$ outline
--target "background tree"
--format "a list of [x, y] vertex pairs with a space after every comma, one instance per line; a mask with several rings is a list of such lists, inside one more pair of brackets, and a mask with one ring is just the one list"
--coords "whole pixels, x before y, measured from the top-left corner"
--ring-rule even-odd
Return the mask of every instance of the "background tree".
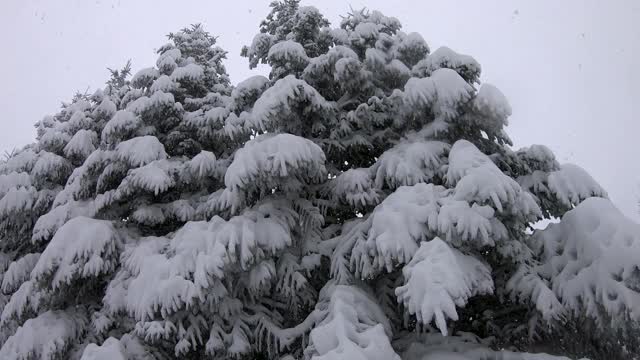
[[[129, 80], [130, 64], [112, 74], [104, 90], [75, 98], [58, 113], [37, 123], [38, 141], [16, 152], [0, 165], [0, 325], [1, 359], [61, 358], [80, 359], [236, 358], [253, 359], [555, 359], [560, 357], [522, 352], [540, 350], [572, 356], [631, 357], [638, 353], [637, 335], [640, 306], [640, 226], [625, 218], [606, 198], [606, 192], [578, 165], [559, 164], [548, 148], [538, 145], [514, 151], [504, 129], [512, 109], [502, 93], [491, 84], [480, 84], [480, 65], [471, 57], [443, 47], [432, 52], [419, 34], [402, 32], [399, 21], [375, 11], [351, 11], [335, 29], [317, 10], [289, 0], [275, 3], [251, 45], [242, 49], [252, 68], [261, 62], [271, 65], [269, 77], [255, 76], [231, 86], [222, 62], [226, 53], [215, 45], [215, 39], [198, 24], [169, 35], [170, 43], [161, 47], [155, 67], [141, 69]], [[535, 221], [562, 218], [545, 230], [532, 230]], [[577, 337], [589, 333], [590, 346], [575, 346]]]

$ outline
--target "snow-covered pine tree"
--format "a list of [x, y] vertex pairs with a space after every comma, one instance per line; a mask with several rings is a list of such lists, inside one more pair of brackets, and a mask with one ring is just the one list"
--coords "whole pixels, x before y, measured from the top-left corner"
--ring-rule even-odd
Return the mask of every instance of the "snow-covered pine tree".
[[[261, 62], [271, 65], [270, 78], [255, 76], [231, 86], [222, 63], [226, 52], [216, 47], [214, 38], [197, 25], [169, 35], [170, 43], [160, 48], [156, 66], [138, 71], [129, 81], [128, 67], [113, 73], [105, 89], [65, 104], [60, 112], [37, 123], [38, 139], [0, 164], [0, 359], [325, 359], [567, 359], [550, 355], [521, 353], [547, 343], [547, 351], [568, 355], [586, 355], [552, 339], [575, 341], [583, 323], [597, 341], [587, 351], [631, 358], [640, 348], [633, 336], [640, 318], [640, 226], [625, 218], [606, 198], [606, 192], [579, 166], [558, 163], [549, 149], [540, 145], [514, 151], [504, 129], [512, 109], [498, 88], [480, 82], [480, 66], [473, 58], [443, 47], [432, 52], [420, 34], [400, 32], [400, 21], [377, 12], [353, 11], [335, 28], [313, 7], [300, 7], [297, 0], [276, 1], [251, 46], [241, 50], [253, 66]], [[535, 221], [559, 217], [560, 221], [544, 230], [531, 231]]]

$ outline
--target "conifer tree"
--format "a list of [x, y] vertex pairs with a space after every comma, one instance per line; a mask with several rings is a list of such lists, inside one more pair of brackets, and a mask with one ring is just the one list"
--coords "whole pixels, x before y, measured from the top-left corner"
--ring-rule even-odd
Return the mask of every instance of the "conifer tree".
[[[5, 359], [381, 359], [568, 359], [560, 355], [631, 358], [640, 351], [637, 338], [640, 315], [640, 226], [625, 218], [607, 199], [606, 192], [579, 166], [559, 163], [549, 149], [539, 144], [514, 151], [505, 130], [512, 109], [498, 88], [481, 81], [481, 66], [471, 57], [444, 47], [432, 51], [419, 34], [402, 32], [399, 20], [374, 11], [351, 11], [335, 29], [316, 8], [300, 6], [297, 0], [274, 2], [251, 45], [241, 49], [252, 68], [262, 62], [272, 67], [269, 77], [253, 76], [232, 86], [222, 63], [226, 54], [200, 24], [169, 34], [170, 42], [159, 49], [156, 66], [137, 71], [130, 79], [131, 63], [114, 72], [103, 90], [75, 97], [56, 114], [37, 123], [37, 141], [11, 154], [0, 166], [0, 358]], [[542, 231], [531, 227], [540, 219], [560, 219]], [[595, 340], [590, 347], [575, 347], [578, 333]], [[532, 353], [541, 346], [558, 356]]]

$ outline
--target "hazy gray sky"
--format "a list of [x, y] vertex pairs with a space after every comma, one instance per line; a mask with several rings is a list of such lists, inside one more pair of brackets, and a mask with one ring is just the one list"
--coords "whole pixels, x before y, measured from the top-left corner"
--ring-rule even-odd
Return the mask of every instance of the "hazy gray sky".
[[[538, 143], [549, 146], [561, 162], [573, 162], [588, 170], [608, 191], [613, 201], [630, 217], [640, 220], [637, 198], [640, 191], [640, 109], [636, 102], [640, 100], [640, 0], [489, 1], [467, 0], [444, 1], [362, 0], [348, 1], [328, 0], [306, 1], [302, 4], [317, 6], [334, 25], [351, 7], [377, 9], [402, 21], [404, 32], [419, 32], [434, 50], [442, 45], [473, 56], [482, 64], [482, 80], [498, 86], [510, 100], [514, 112], [507, 130], [517, 147]], [[209, 31], [219, 36], [219, 44], [229, 52], [226, 65], [234, 83], [265, 69], [250, 71], [246, 59], [239, 57], [240, 47], [251, 42], [260, 21], [268, 12], [268, 1], [235, 1], [79, 0], [3, 0], [0, 15], [0, 33], [5, 34], [0, 59], [0, 151], [30, 143], [35, 135], [33, 123], [58, 109], [60, 101], [69, 99], [75, 91], [102, 87], [108, 75], [105, 67], [119, 67], [132, 58], [134, 70], [155, 65], [156, 55], [154, 50], [166, 42], [166, 34], [192, 23], [203, 22]]]

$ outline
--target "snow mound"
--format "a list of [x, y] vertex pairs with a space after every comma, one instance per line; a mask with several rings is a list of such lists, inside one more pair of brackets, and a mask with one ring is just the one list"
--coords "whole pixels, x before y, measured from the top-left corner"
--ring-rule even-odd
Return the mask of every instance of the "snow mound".
[[27, 212], [31, 210], [37, 198], [37, 192], [34, 187], [30, 187], [26, 188], [22, 187], [17, 188], [13, 187], [0, 199], [0, 216], [4, 216], [7, 217], [13, 214], [23, 212]]
[[269, 80], [267, 77], [260, 75], [254, 75], [242, 81], [233, 89], [232, 94], [232, 98], [238, 98], [243, 97], [243, 94], [254, 92], [260, 92], [268, 86]]
[[[177, 68], [172, 75], [172, 78], [166, 75], [162, 75], [156, 79], [150, 87], [150, 91], [153, 93], [159, 91], [167, 93], [172, 92], [177, 90], [178, 84], [174, 80], [174, 75], [178, 70]], [[185, 75], [184, 73], [179, 75]]]
[[425, 59], [420, 61], [413, 67], [412, 72], [418, 76], [429, 76], [439, 69], [444, 68], [452, 69], [458, 73], [468, 81], [472, 82], [477, 80], [481, 71], [481, 65], [472, 57], [467, 55], [459, 54], [447, 47], [439, 47]]
[[182, 81], [186, 80], [195, 81], [201, 80], [204, 76], [204, 69], [199, 65], [191, 63], [184, 66], [183, 67], [179, 67], [174, 70], [170, 76], [171, 80], [178, 81]]
[[264, 134], [256, 137], [248, 142], [236, 152], [233, 162], [229, 166], [225, 175], [225, 184], [228, 189], [242, 189], [266, 182], [268, 187], [273, 187], [277, 185], [272, 179], [293, 178], [316, 181], [322, 178], [326, 172], [324, 164], [325, 156], [321, 148], [310, 140], [290, 134]]
[[176, 220], [185, 222], [194, 219], [195, 211], [187, 200], [177, 200], [173, 202], [164, 204], [156, 204], [140, 206], [131, 214], [131, 218], [135, 221], [139, 223], [152, 226], [164, 223], [168, 220]]
[[19, 187], [27, 188], [31, 186], [31, 180], [29, 174], [25, 172], [16, 172], [14, 171], [7, 174], [0, 175], [0, 198], [3, 196], [13, 188], [21, 188]]
[[127, 163], [133, 167], [137, 167], [149, 164], [153, 161], [166, 159], [167, 157], [164, 146], [156, 137], [147, 135], [127, 140], [118, 144], [115, 151], [118, 159]]
[[325, 77], [327, 73], [333, 72], [336, 64], [340, 59], [346, 58], [358, 60], [358, 55], [350, 48], [342, 45], [338, 45], [333, 47], [327, 52], [309, 60], [309, 63], [303, 72], [303, 77], [307, 82], [312, 83], [318, 79]]
[[269, 79], [261, 75], [256, 75], [248, 78], [237, 85], [231, 92], [231, 99], [236, 109], [243, 110], [248, 106], [254, 105], [253, 103], [264, 91], [269, 85]]
[[55, 359], [60, 357], [65, 351], [69, 349], [73, 341], [79, 339], [88, 323], [82, 314], [76, 312], [66, 311], [48, 311], [39, 315], [35, 318], [27, 320], [23, 325], [19, 327], [15, 334], [8, 338], [0, 350], [0, 358], [7, 360], [48, 359]]
[[244, 47], [242, 51], [246, 52], [246, 56], [249, 58], [250, 68], [255, 68], [259, 62], [264, 62], [268, 55], [269, 50], [275, 40], [271, 34], [259, 33], [255, 35], [250, 46], [248, 47]]
[[535, 269], [525, 264], [520, 266], [506, 284], [506, 289], [513, 301], [519, 300], [526, 303], [530, 302], [534, 304], [544, 320], [549, 321], [562, 319], [566, 315], [566, 310], [556, 295], [550, 287], [549, 283], [542, 278]]
[[173, 70], [178, 66], [177, 63], [179, 62], [182, 55], [180, 49], [173, 48], [165, 51], [159, 56], [156, 62], [156, 65], [161, 73], [168, 74], [172, 73]]
[[477, 168], [486, 167], [490, 168], [493, 166], [499, 171], [488, 156], [487, 156], [478, 149], [470, 142], [466, 140], [457, 140], [451, 148], [449, 155], [449, 163], [447, 171], [447, 184], [456, 185], [458, 181], [468, 174], [472, 170]]
[[199, 178], [210, 177], [216, 174], [217, 167], [216, 156], [211, 152], [203, 150], [198, 154], [191, 159], [187, 165], [191, 173]]
[[504, 95], [499, 89], [492, 85], [484, 82], [473, 101], [474, 108], [478, 113], [487, 117], [499, 119], [501, 125], [508, 125], [507, 119], [512, 113], [511, 107], [508, 101]]
[[446, 154], [450, 147], [448, 144], [437, 141], [417, 141], [413, 142], [402, 142], [382, 154], [374, 166], [376, 172], [375, 181], [377, 187], [382, 188], [385, 184], [390, 188], [394, 189], [400, 186], [411, 185], [422, 182], [428, 182], [439, 172], [441, 168], [446, 162]]
[[130, 170], [125, 178], [118, 187], [117, 192], [117, 196], [125, 196], [132, 193], [137, 190], [142, 190], [157, 195], [166, 191], [176, 184], [173, 175], [175, 171], [175, 162], [168, 160], [155, 160], [141, 167]]
[[417, 33], [413, 32], [405, 35], [403, 33], [400, 37], [400, 42], [395, 50], [396, 56], [406, 64], [409, 66], [413, 66], [421, 60], [425, 58], [425, 56], [429, 54], [430, 48], [422, 36]]
[[166, 217], [161, 206], [155, 204], [153, 205], [147, 205], [138, 207], [131, 215], [131, 219], [139, 224], [143, 224], [149, 226], [155, 226], [163, 223], [166, 221]]
[[485, 205], [471, 204], [466, 201], [456, 200], [454, 190], [431, 184], [419, 183], [412, 186], [403, 186], [398, 188], [378, 205], [374, 209], [371, 215], [351, 230], [343, 228], [344, 239], [343, 247], [352, 248], [350, 263], [356, 275], [365, 278], [375, 277], [382, 270], [390, 272], [399, 265], [408, 263], [418, 249], [420, 242], [438, 236], [456, 246], [469, 245], [474, 248], [493, 245], [495, 241], [508, 238], [506, 227], [494, 215], [494, 209]]
[[516, 204], [517, 198], [522, 190], [517, 182], [511, 178], [505, 175], [493, 164], [488, 164], [481, 167], [470, 169], [467, 174], [456, 184], [454, 199], [459, 200], [474, 201], [481, 204], [491, 201], [493, 205], [498, 211], [502, 212], [506, 206]]
[[74, 169], [70, 176], [66, 180], [66, 184], [63, 190], [58, 193], [55, 198], [53, 204], [53, 208], [78, 198], [82, 198], [83, 191], [86, 191], [86, 182], [87, 178], [92, 175], [92, 172], [101, 167], [104, 163], [112, 161], [115, 153], [111, 151], [104, 151], [100, 149], [97, 149], [87, 157], [82, 165]]
[[191, 220], [195, 217], [195, 210], [191, 204], [188, 200], [181, 199], [163, 205], [163, 210], [164, 214], [180, 221], [184, 221], [185, 222]]
[[472, 256], [464, 255], [437, 237], [429, 241], [423, 242], [411, 260], [403, 269], [405, 284], [396, 289], [397, 300], [403, 303], [408, 312], [416, 315], [418, 321], [424, 324], [429, 324], [433, 319], [443, 335], [447, 335], [446, 318], [457, 321], [458, 317], [456, 306], [463, 307], [471, 296], [482, 294], [489, 294], [493, 292], [493, 282], [490, 268]]
[[116, 143], [120, 138], [121, 134], [131, 134], [140, 127], [140, 119], [132, 112], [125, 110], [118, 110], [115, 114], [105, 125], [102, 131], [101, 136], [102, 142], [107, 143]]
[[66, 157], [78, 157], [82, 159], [86, 158], [88, 156], [96, 149], [95, 144], [97, 141], [97, 135], [94, 131], [81, 129], [74, 135], [64, 148], [64, 153]]
[[127, 360], [126, 354], [122, 352], [121, 346], [119, 340], [112, 337], [109, 337], [103, 344], [99, 346], [93, 343], [89, 344], [85, 349], [80, 360]]
[[538, 170], [539, 171], [549, 172], [558, 170], [560, 166], [551, 150], [547, 146], [534, 144], [528, 147], [522, 148], [516, 152], [517, 156], [525, 162], [531, 172]]
[[149, 97], [143, 96], [126, 105], [126, 111], [130, 111], [136, 114], [141, 115], [149, 113], [150, 111], [159, 112], [166, 108], [170, 108], [174, 106], [175, 102], [173, 94], [160, 91], [156, 91]]
[[63, 157], [56, 154], [44, 151], [38, 152], [38, 158], [34, 165], [31, 173], [32, 179], [42, 181], [46, 178], [55, 182], [62, 181], [71, 171], [72, 167], [68, 160]]
[[25, 313], [29, 310], [29, 313], [37, 313], [40, 307], [41, 302], [44, 302], [48, 296], [45, 292], [41, 291], [33, 281], [29, 280], [22, 283], [18, 289], [11, 296], [8, 302], [5, 304], [0, 317], [0, 325], [4, 326], [12, 320], [22, 320]]
[[59, 124], [56, 128], [50, 129], [46, 132], [40, 137], [38, 145], [41, 150], [56, 152], [63, 148], [67, 144], [71, 137], [67, 132], [57, 131], [57, 127], [58, 128], [62, 127]]
[[490, 158], [468, 141], [459, 139], [452, 147], [449, 156], [449, 163], [447, 171], [447, 183], [455, 186], [454, 199], [478, 203], [483, 205], [490, 203], [500, 212], [506, 211], [523, 216], [530, 221], [534, 221], [543, 215], [541, 210], [531, 195], [523, 190], [515, 180], [505, 174], [492, 162]]
[[377, 38], [379, 33], [377, 24], [370, 22], [362, 22], [357, 24], [351, 33], [349, 34], [349, 38], [352, 42], [356, 42], [360, 40], [373, 40]]
[[42, 281], [50, 285], [54, 290], [65, 284], [70, 284], [72, 281], [94, 277], [113, 271], [117, 265], [120, 240], [111, 222], [103, 220], [97, 220], [81, 216], [70, 220], [58, 230], [40, 257], [31, 274], [31, 278], [37, 281]]
[[410, 107], [417, 108], [431, 108], [434, 113], [438, 118], [446, 120], [451, 120], [458, 115], [458, 107], [470, 100], [474, 94], [474, 88], [454, 71], [449, 69], [437, 69], [430, 77], [424, 78], [410, 78], [405, 85], [403, 94], [403, 98]]
[[100, 104], [96, 107], [92, 113], [93, 118], [109, 118], [113, 116], [117, 111], [117, 107], [113, 101], [107, 97], [104, 97]]
[[[289, 118], [293, 112], [293, 107], [298, 103], [304, 103], [309, 109], [309, 114], [314, 113], [320, 115], [333, 112], [333, 106], [328, 102], [311, 86], [304, 81], [296, 78], [291, 74], [277, 81], [261, 95], [255, 103], [245, 126], [249, 128], [263, 131], [270, 130], [277, 125], [283, 125], [277, 122]], [[297, 119], [299, 122], [303, 119]]]
[[95, 215], [95, 209], [92, 201], [74, 201], [72, 200], [62, 205], [55, 207], [47, 213], [39, 217], [33, 229], [32, 242], [36, 243], [42, 241], [50, 239], [58, 229], [70, 219], [80, 216], [85, 216], [90, 217]]
[[548, 180], [549, 189], [555, 194], [562, 203], [568, 206], [579, 204], [583, 200], [589, 197], [594, 196], [606, 198], [608, 193], [583, 169], [576, 165], [570, 164], [562, 164], [559, 170], [549, 173]]
[[3, 293], [7, 294], [13, 292], [26, 281], [29, 280], [31, 272], [40, 257], [40, 253], [29, 253], [13, 262], [9, 266], [3, 276], [1, 287]]
[[299, 63], [306, 63], [308, 58], [302, 45], [294, 41], [290, 40], [284, 40], [286, 41], [279, 42], [273, 45], [269, 50], [268, 54], [268, 58], [270, 62], [278, 62], [283, 64], [288, 62]]
[[157, 69], [151, 67], [149, 68], [144, 68], [140, 70], [131, 78], [131, 82], [132, 86], [136, 88], [140, 88], [148, 86], [160, 75]]
[[365, 62], [370, 69], [376, 69], [383, 70], [386, 65], [388, 60], [387, 55], [384, 51], [374, 48], [368, 48], [365, 52]]
[[356, 169], [350, 169], [342, 173], [330, 181], [329, 186], [333, 195], [336, 200], [344, 202], [355, 208], [358, 208], [378, 204], [380, 200], [380, 194], [373, 184], [370, 169], [358, 168]]
[[16, 154], [16, 155], [10, 158], [5, 162], [0, 164], [0, 173], [7, 174], [13, 172], [27, 172], [31, 170], [37, 159], [38, 155], [31, 149], [24, 149]]
[[[60, 129], [67, 132], [71, 134], [76, 131], [82, 129], [88, 129], [92, 127], [94, 123], [94, 119], [91, 118], [85, 115], [84, 112], [75, 112], [71, 117], [68, 122], [64, 123], [60, 125]], [[102, 110], [109, 110], [107, 109], [101, 109], [97, 111], [98, 115]]]
[[395, 353], [390, 343], [391, 331], [389, 322], [375, 300], [368, 294], [355, 286], [335, 285], [330, 283], [321, 290], [320, 297], [316, 309], [322, 309], [322, 319], [311, 332], [309, 336], [309, 344], [305, 351], [305, 356], [319, 360], [338, 360], [343, 359], [366, 360], [400, 360], [399, 356]]
[[550, 277], [551, 287], [566, 307], [578, 314], [585, 313], [602, 322], [603, 315], [601, 309], [613, 319], [623, 321], [627, 315], [632, 319], [640, 320], [640, 294], [638, 286], [640, 282], [640, 226], [624, 216], [609, 200], [601, 198], [588, 198], [564, 215], [559, 223], [549, 225], [546, 229], [535, 232], [532, 242], [542, 253], [543, 261], [539, 272]]
[[278, 208], [272, 202], [247, 210], [241, 215], [232, 217], [228, 222], [216, 216], [209, 221], [188, 222], [172, 236], [165, 254], [158, 252], [164, 245], [161, 239], [151, 239], [157, 244], [151, 244], [140, 250], [127, 252], [124, 259], [127, 268], [139, 269], [139, 273], [130, 282], [125, 297], [126, 309], [139, 320], [150, 320], [158, 310], [164, 316], [189, 306], [195, 301], [214, 301], [224, 294], [219, 291], [225, 291], [221, 281], [232, 268], [247, 270], [254, 264], [264, 258], [276, 253], [292, 243], [291, 230], [295, 222], [294, 214], [285, 208]]
[[151, 257], [162, 253], [168, 246], [170, 239], [163, 237], [155, 237], [151, 236], [141, 238], [134, 242], [125, 245], [125, 248], [121, 256], [121, 260], [122, 264], [131, 275], [136, 276], [138, 275], [146, 257]]
[[357, 242], [353, 250], [351, 261], [356, 270], [357, 274], [367, 277], [374, 275], [382, 269], [386, 269], [389, 273], [399, 264], [408, 263], [418, 249], [418, 243], [425, 238], [426, 233], [431, 229], [438, 229], [438, 202], [448, 191], [443, 187], [420, 183], [413, 186], [404, 186], [397, 189], [375, 208], [368, 221], [370, 227], [366, 237]]
[[29, 275], [38, 261], [41, 253], [30, 253], [32, 254], [27, 254], [19, 259], [11, 263], [5, 272], [2, 278], [2, 292], [6, 294], [14, 292], [19, 287], [26, 281], [29, 280]]
[[488, 206], [480, 206], [477, 204], [469, 205], [468, 201], [458, 201], [450, 199], [443, 199], [438, 215], [438, 231], [449, 243], [459, 244], [463, 242], [477, 241], [479, 246], [494, 245], [495, 240], [506, 238], [506, 228], [503, 232], [504, 227], [494, 217], [494, 209]]

